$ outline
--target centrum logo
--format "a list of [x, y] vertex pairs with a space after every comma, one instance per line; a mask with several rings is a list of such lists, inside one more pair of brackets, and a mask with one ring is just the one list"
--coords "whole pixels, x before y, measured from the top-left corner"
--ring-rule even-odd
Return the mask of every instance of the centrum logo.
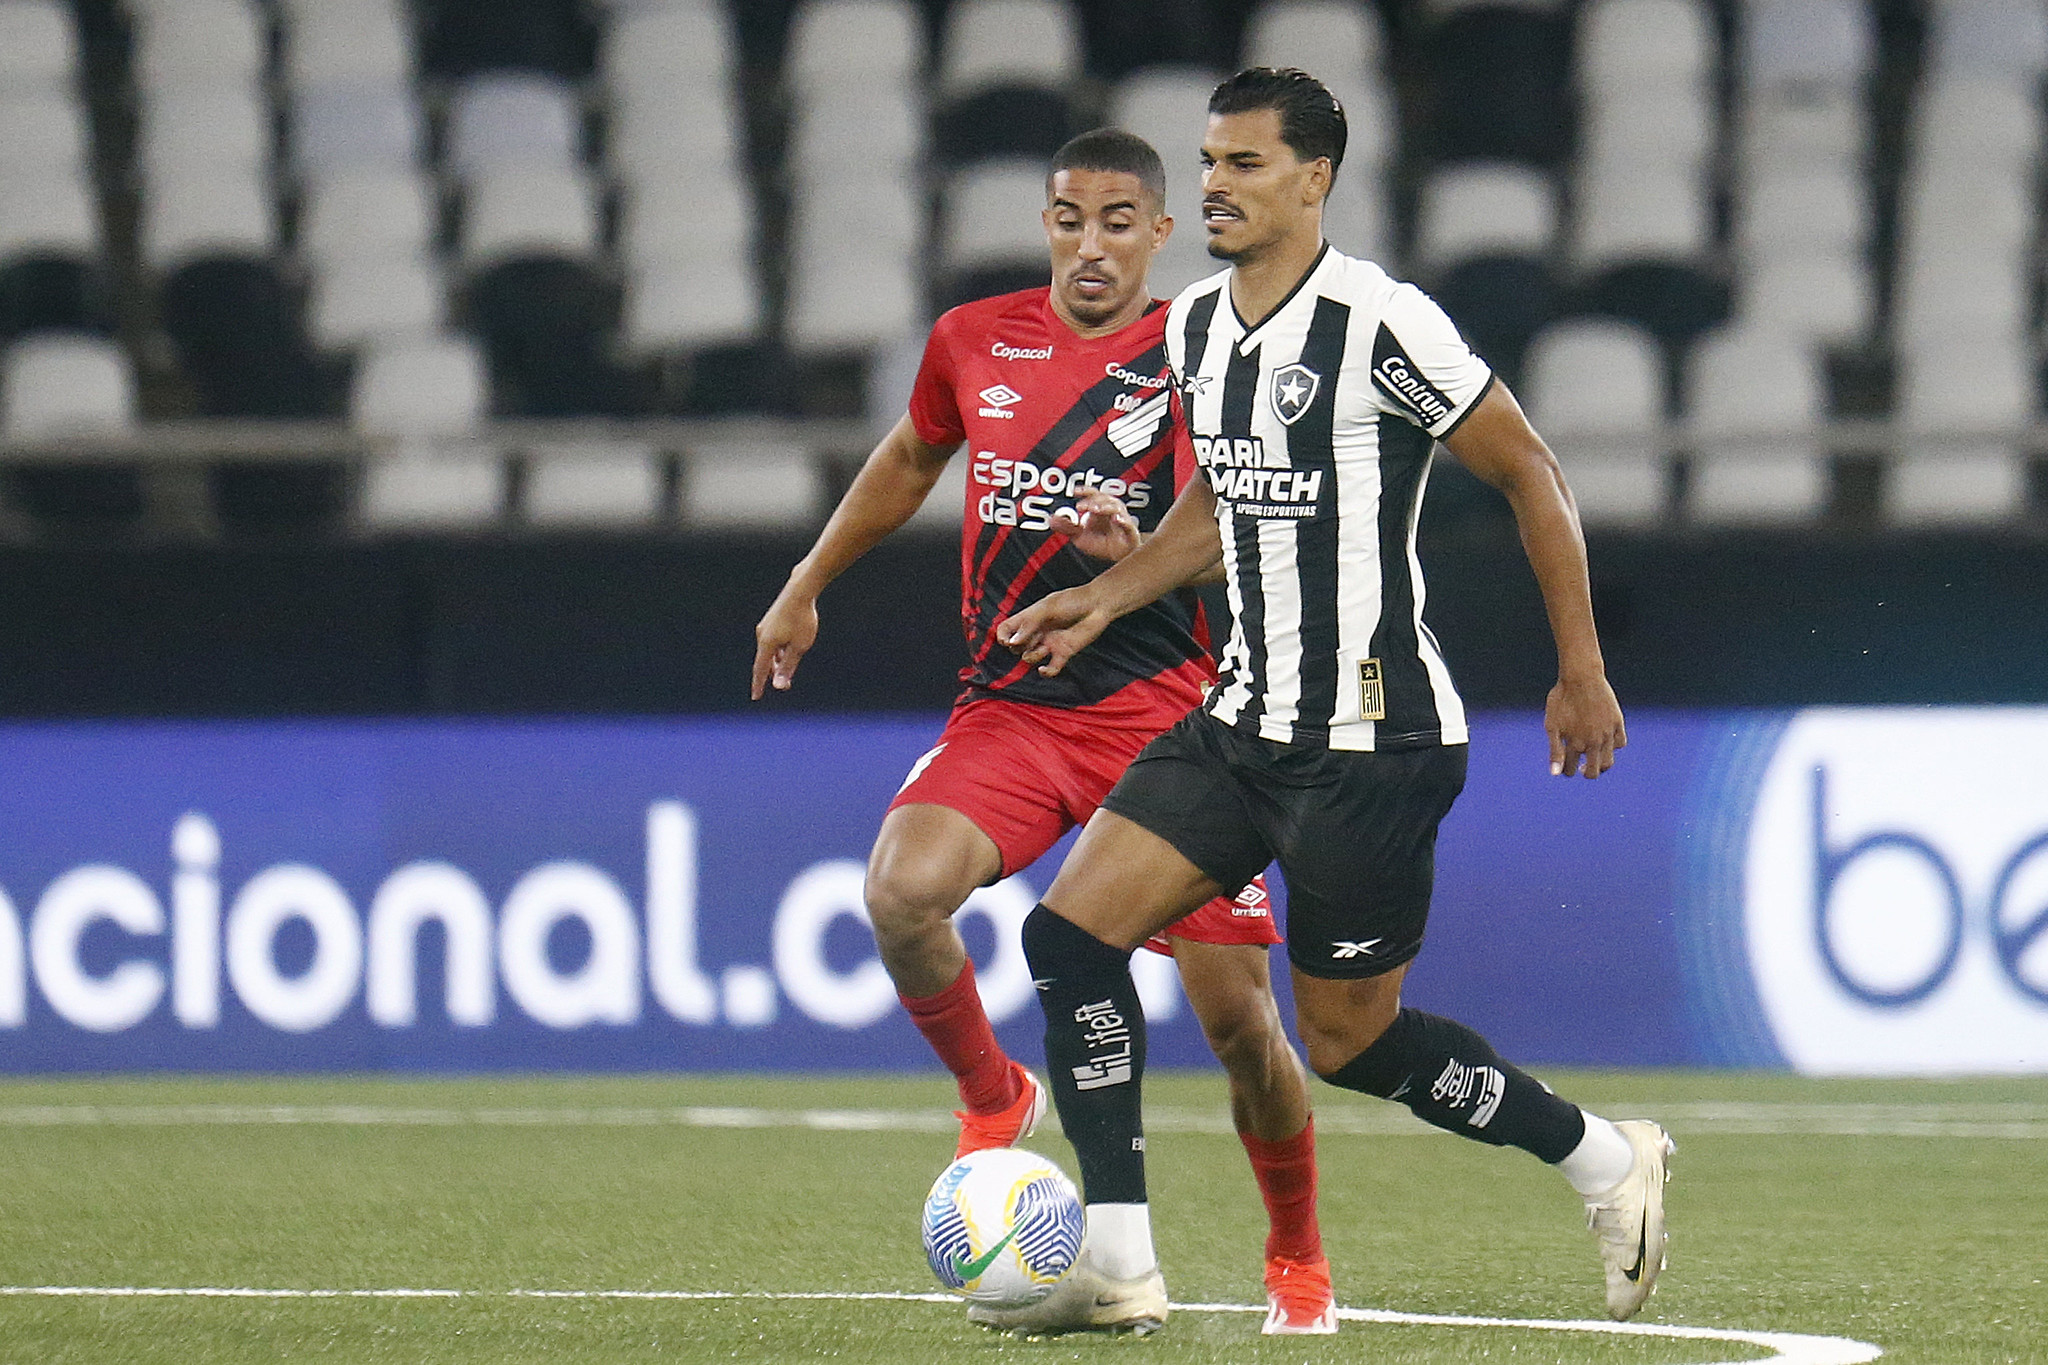
[[1939, 1074], [2039, 1070], [2048, 1056], [2048, 782], [2048, 709], [1816, 710], [1794, 717], [1765, 766], [1743, 844], [1741, 866], [1719, 874], [1739, 878], [1745, 956], [1759, 1002], [1782, 1055], [1802, 1072]]

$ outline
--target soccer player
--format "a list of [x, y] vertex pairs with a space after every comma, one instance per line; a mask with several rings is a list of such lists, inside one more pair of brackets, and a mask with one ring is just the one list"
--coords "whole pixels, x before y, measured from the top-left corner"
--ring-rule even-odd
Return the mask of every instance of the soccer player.
[[[1214, 672], [1192, 596], [1164, 593], [1105, 632], [1086, 662], [1051, 678], [998, 649], [992, 627], [1004, 614], [1053, 590], [1085, 583], [1152, 529], [1192, 473], [1192, 446], [1173, 417], [1162, 327], [1166, 310], [1145, 291], [1150, 257], [1169, 235], [1163, 166], [1150, 145], [1126, 132], [1101, 130], [1074, 139], [1051, 160], [1043, 221], [1051, 253], [1052, 285], [956, 307], [933, 327], [907, 415], [884, 437], [758, 627], [751, 694], [788, 687], [819, 629], [816, 598], [833, 579], [917, 510], [963, 442], [972, 448], [962, 543], [963, 619], [972, 660], [961, 676], [967, 686], [935, 746], [915, 764], [885, 818], [869, 863], [865, 898], [882, 958], [914, 1023], [958, 1081], [964, 1106], [958, 1152], [1010, 1145], [1031, 1133], [1047, 1102], [1039, 1081], [1001, 1050], [979, 1000], [971, 961], [950, 918], [974, 890], [1028, 866], [1094, 809], [1134, 755], [1198, 702]], [[1269, 1210], [1267, 1334], [1335, 1332], [1334, 1301], [1316, 1219], [1314, 1136], [1304, 1071], [1285, 1034], [1269, 983], [1268, 945], [1278, 942], [1257, 867], [1144, 937], [1175, 958], [1187, 996], [1228, 1076], [1233, 1117]], [[1162, 1283], [1144, 1278], [1155, 1263], [1141, 1188], [1088, 1206], [1083, 1262], [1109, 1249], [1096, 1279], [1069, 1278], [1056, 1293], [1065, 1329], [1151, 1331], [1168, 1315]], [[1144, 1060], [1137, 997], [1090, 1015], [1094, 1037], [1133, 1043], [1097, 1051], [1097, 1071], [1067, 1084], [1124, 1085]], [[994, 1328], [1010, 1325], [1004, 1314], [977, 1306], [969, 1317]]]
[[996, 633], [1047, 679], [1081, 665], [1125, 616], [1222, 561], [1237, 623], [1208, 700], [1146, 749], [1104, 801], [1022, 934], [1047, 1022], [1046, 1053], [1059, 1113], [1078, 1150], [1087, 1199], [1143, 1205], [1140, 1063], [1125, 1084], [1076, 1085], [1104, 1052], [1090, 1021], [1107, 1009], [1137, 1019], [1127, 956], [1148, 935], [1277, 859], [1289, 886], [1288, 946], [1300, 1034], [1312, 1069], [1331, 1084], [1401, 1102], [1425, 1121], [1470, 1139], [1518, 1147], [1557, 1167], [1586, 1202], [1605, 1267], [1608, 1312], [1625, 1320], [1643, 1305], [1664, 1262], [1663, 1189], [1672, 1142], [1650, 1121], [1611, 1123], [1556, 1096], [1460, 1023], [1401, 1006], [1401, 979], [1423, 942], [1437, 826], [1465, 782], [1467, 723], [1443, 658], [1426, 625], [1414, 530], [1435, 440], [1508, 498], [1542, 592], [1560, 666], [1545, 712], [1552, 774], [1598, 778], [1625, 742], [1623, 717], [1603, 670], [1577, 513], [1556, 461], [1508, 393], [1427, 296], [1321, 240], [1321, 207], [1345, 150], [1344, 113], [1320, 82], [1300, 71], [1254, 68], [1222, 82], [1208, 103], [1203, 212], [1209, 250], [1231, 268], [1182, 292], [1168, 311], [1167, 346], [1202, 469], [1148, 541], [1096, 578], [1011, 614]]

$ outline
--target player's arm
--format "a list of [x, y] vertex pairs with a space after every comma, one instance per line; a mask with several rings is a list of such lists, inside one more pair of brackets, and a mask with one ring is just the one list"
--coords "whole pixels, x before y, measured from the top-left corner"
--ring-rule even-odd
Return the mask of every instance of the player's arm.
[[790, 688], [800, 660], [815, 642], [819, 630], [816, 602], [822, 590], [876, 544], [905, 523], [927, 498], [959, 442], [933, 446], [922, 439], [906, 414], [875, 447], [807, 555], [792, 570], [787, 582], [756, 628], [757, 648], [752, 671], [751, 696], [757, 701], [769, 684], [781, 691]]
[[1191, 480], [1150, 537], [1088, 584], [1054, 593], [997, 624], [996, 637], [1047, 677], [1056, 676], [1073, 656], [1099, 636], [1113, 621], [1200, 577], [1220, 562], [1221, 550], [1213, 490], [1204, 478]]
[[1588, 563], [1576, 506], [1555, 456], [1530, 425], [1506, 385], [1496, 383], [1444, 442], [1464, 466], [1504, 494], [1513, 509], [1524, 548], [1541, 590], [1557, 650], [1559, 677], [1546, 702], [1546, 721], [1553, 774], [1573, 775], [1581, 771], [1593, 779], [1613, 766], [1614, 752], [1627, 744], [1620, 705], [1607, 680], [1591, 606]]

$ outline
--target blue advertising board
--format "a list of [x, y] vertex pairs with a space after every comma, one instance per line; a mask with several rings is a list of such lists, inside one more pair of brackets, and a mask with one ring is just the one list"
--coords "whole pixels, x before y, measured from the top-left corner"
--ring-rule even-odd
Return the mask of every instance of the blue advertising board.
[[[862, 864], [886, 804], [941, 722], [914, 718], [82, 724], [0, 726], [0, 1071], [670, 1069], [921, 1069], [933, 1065], [876, 960], [861, 908]], [[2048, 709], [1638, 714], [1620, 764], [1598, 783], [1550, 778], [1539, 717], [1505, 713], [1475, 720], [1470, 782], [1443, 829], [1429, 942], [1410, 979], [1409, 1001], [1463, 1018], [1528, 1063], [1774, 1065], [1836, 1073], [2048, 1070], [2048, 751]], [[970, 900], [961, 921], [1004, 1045], [1036, 1060], [1040, 1027], [1016, 929], [1056, 869], [1062, 850]], [[1157, 1062], [1195, 1064], [1208, 1055], [1165, 958], [1137, 955]]]

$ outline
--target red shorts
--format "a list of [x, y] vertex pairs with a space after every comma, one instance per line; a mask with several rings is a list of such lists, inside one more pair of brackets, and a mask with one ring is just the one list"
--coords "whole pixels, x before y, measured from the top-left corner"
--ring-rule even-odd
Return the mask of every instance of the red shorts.
[[[999, 850], [1002, 876], [1010, 876], [1038, 860], [1063, 834], [1088, 820], [1134, 757], [1159, 731], [1108, 725], [1090, 714], [978, 696], [956, 707], [935, 746], [916, 761], [889, 809], [912, 804], [935, 804], [960, 812], [988, 835]], [[1271, 945], [1283, 941], [1273, 919], [1263, 875], [1234, 896], [1217, 897], [1145, 944], [1170, 955], [1169, 935], [1203, 943]]]

